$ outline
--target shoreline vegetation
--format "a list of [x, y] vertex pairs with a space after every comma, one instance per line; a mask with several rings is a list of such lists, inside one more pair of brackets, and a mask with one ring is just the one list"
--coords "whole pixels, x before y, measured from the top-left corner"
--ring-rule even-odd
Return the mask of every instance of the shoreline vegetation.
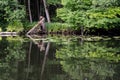
[[[118, 0], [111, 1], [111, 0], [104, 1], [94, 0], [51, 0], [47, 0], [45, 3], [45, 0], [35, 1], [33, 0], [29, 1], [29, 4], [27, 1], [17, 0], [9, 1], [11, 0], [7, 0], [5, 1], [1, 1], [0, 4], [1, 5], [0, 8], [1, 13], [0, 14], [0, 32], [16, 32], [20, 34], [20, 35], [24, 35], [33, 27], [36, 25], [39, 19], [39, 16], [44, 16], [46, 19], [46, 21], [47, 35], [48, 33], [53, 34], [63, 34], [68, 35], [68, 34], [72, 35], [89, 36], [87, 35], [104, 36], [120, 36], [120, 1]], [[48, 20], [49, 18], [49, 22]]]
[[51, 42], [59, 40], [67, 42], [77, 40], [81, 41], [79, 42], [85, 42], [83, 41], [87, 42], [85, 41], [89, 42], [93, 42], [102, 41], [107, 41], [114, 40], [119, 41], [120, 40], [120, 36], [101, 36], [89, 35], [85, 36], [77, 35], [73, 34], [75, 35], [71, 35], [67, 34], [69, 35], [61, 34], [48, 34], [38, 35], [35, 34], [31, 35], [27, 35], [27, 37], [31, 37], [31, 38], [36, 40], [43, 39], [47, 40], [51, 39], [53, 39], [49, 41], [53, 41]]

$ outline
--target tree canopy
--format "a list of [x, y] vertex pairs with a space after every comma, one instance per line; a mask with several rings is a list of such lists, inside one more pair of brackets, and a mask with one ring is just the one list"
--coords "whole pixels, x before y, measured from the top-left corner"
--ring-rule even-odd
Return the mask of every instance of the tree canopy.
[[84, 26], [85, 30], [87, 28], [98, 28], [109, 29], [117, 27], [119, 27], [120, 19], [120, 1], [118, 0], [107, 0], [103, 1], [99, 0], [62, 0], [63, 8], [58, 9], [57, 12], [57, 16], [63, 20], [65, 22], [71, 23], [74, 24], [75, 29], [77, 29], [82, 26]]
[[1, 0], [0, 3], [1, 7], [0, 5], [0, 13], [1, 11], [0, 16], [0, 22], [1, 20], [0, 27], [1, 25], [4, 30], [6, 27], [2, 25], [9, 24], [13, 26], [11, 27], [16, 27], [11, 24], [15, 24], [14, 23], [18, 24], [17, 27], [19, 25], [21, 28], [20, 24], [22, 23], [20, 23], [25, 17], [25, 10], [24, 6], [20, 5], [18, 1], [16, 0]]
[[[81, 31], [79, 30], [83, 29], [83, 32], [88, 30], [89, 31], [93, 31], [97, 29], [102, 29], [106, 30], [115, 29], [119, 30], [120, 16], [120, 1], [118, 0], [107, 0], [103, 1], [99, 0], [46, 0], [46, 7], [44, 7], [44, 0], [35, 0], [37, 1], [31, 0], [30, 0], [29, 4], [27, 0], [1, 0], [0, 3], [0, 18], [1, 22], [0, 23], [0, 27], [2, 27], [2, 31], [3, 30], [7, 29], [8, 31], [13, 30], [18, 31], [18, 32], [24, 29], [29, 29], [25, 27], [27, 26], [26, 25], [22, 25], [26, 22], [30, 21], [29, 18], [30, 14], [31, 15], [31, 19], [34, 21], [38, 20], [39, 16], [41, 16], [41, 15], [46, 17], [44, 8], [48, 9], [48, 10], [50, 14], [50, 18], [52, 22], [62, 23], [69, 24], [69, 26], [71, 29]], [[15, 29], [19, 26], [20, 30]], [[56, 30], [59, 30], [59, 25], [58, 23], [58, 27]], [[6, 27], [4, 26], [2, 25], [6, 25]], [[27, 20], [29, 21], [24, 21]], [[28, 26], [30, 27], [29, 24]], [[67, 28], [69, 27], [64, 27]], [[68, 26], [67, 24], [66, 26]], [[67, 30], [66, 28], [65, 30]]]

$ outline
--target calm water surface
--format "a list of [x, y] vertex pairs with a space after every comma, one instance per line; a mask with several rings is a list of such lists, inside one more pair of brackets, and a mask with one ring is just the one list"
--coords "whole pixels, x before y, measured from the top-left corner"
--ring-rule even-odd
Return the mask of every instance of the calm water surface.
[[0, 80], [120, 80], [120, 40], [118, 39], [111, 39], [103, 41], [104, 40], [96, 41], [91, 41], [93, 40], [86, 41], [83, 39], [73, 36], [36, 36], [22, 37], [16, 36], [18, 37], [0, 37]]

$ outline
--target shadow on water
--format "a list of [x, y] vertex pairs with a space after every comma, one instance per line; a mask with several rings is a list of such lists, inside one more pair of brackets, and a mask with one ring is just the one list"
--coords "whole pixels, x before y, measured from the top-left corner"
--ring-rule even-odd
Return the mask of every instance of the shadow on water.
[[120, 41], [118, 38], [117, 40], [113, 39], [106, 40], [92, 41], [91, 40], [87, 41], [81, 37], [75, 36], [60, 36], [42, 35], [44, 36], [30, 35], [32, 36], [27, 36], [27, 38], [22, 38], [18, 36], [14, 37], [0, 37], [0, 79], [3, 80], [120, 80], [119, 78], [120, 74], [119, 69], [120, 71]]

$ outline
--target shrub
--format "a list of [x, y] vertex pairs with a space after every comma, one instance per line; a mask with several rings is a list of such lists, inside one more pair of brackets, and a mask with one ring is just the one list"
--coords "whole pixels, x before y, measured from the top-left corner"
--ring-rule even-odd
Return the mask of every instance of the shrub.
[[19, 21], [14, 21], [12, 22], [11, 22], [8, 24], [7, 31], [14, 31], [19, 32], [23, 30], [24, 28], [23, 29], [23, 24]]

